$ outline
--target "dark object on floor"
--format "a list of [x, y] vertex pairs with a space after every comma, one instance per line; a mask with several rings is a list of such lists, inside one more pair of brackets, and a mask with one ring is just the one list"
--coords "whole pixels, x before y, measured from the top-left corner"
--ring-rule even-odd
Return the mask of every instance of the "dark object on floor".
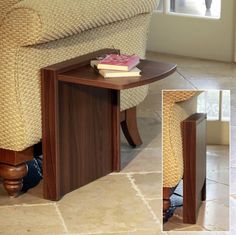
[[171, 203], [171, 205], [169, 209], [168, 209], [164, 215], [163, 219], [163, 223], [166, 223], [173, 215], [176, 208], [184, 206], [183, 205], [183, 182], [181, 181], [175, 190], [170, 199]]
[[42, 160], [41, 156], [39, 157], [37, 157], [30, 161], [26, 162], [28, 168], [28, 172], [26, 176], [23, 179], [23, 186], [21, 191], [25, 193], [26, 192], [31, 188], [32, 188], [39, 184], [43, 177], [42, 166]]

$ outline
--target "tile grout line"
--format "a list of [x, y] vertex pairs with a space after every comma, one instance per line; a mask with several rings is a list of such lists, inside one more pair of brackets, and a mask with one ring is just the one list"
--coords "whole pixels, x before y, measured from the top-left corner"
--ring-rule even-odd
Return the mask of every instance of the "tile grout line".
[[61, 220], [64, 230], [64, 232], [68, 233], [69, 231], [64, 220], [60, 211], [57, 204], [55, 203], [53, 203], [53, 204], [58, 215], [60, 220]]
[[155, 223], [158, 224], [160, 224], [160, 221], [156, 215], [153, 211], [150, 205], [147, 200], [146, 200], [144, 196], [141, 192], [137, 185], [134, 182], [134, 178], [133, 180], [132, 175], [128, 174], [127, 173], [127, 177], [129, 180], [133, 189], [137, 192], [137, 196], [141, 197], [140, 198], [146, 206], [149, 211], [151, 214]]
[[[156, 149], [161, 150], [161, 147], [144, 147], [140, 148], [136, 148], [131, 150], [135, 152], [136, 150], [136, 152], [145, 151], [156, 150], [158, 150]], [[130, 150], [128, 149], [125, 149], [121, 150], [121, 153], [127, 153], [128, 152], [129, 154]]]
[[[106, 234], [114, 234], [116, 235], [118, 233], [128, 233], [128, 235], [131, 233], [133, 233], [139, 231], [145, 231], [150, 232], [148, 231], [152, 231], [154, 230], [146, 229], [131, 229], [133, 230], [125, 231], [121, 231], [123, 230], [117, 231], [107, 231]], [[74, 235], [72, 234], [79, 235], [104, 235], [104, 232], [102, 231], [100, 232], [91, 232], [75, 233], [70, 233], [70, 235]]]
[[206, 200], [205, 203], [211, 202], [216, 203], [219, 205], [221, 204], [222, 205], [227, 208], [230, 208], [230, 206], [226, 204], [224, 203], [226, 202], [218, 202], [221, 200], [225, 200], [225, 198], [221, 198], [223, 199], [214, 199]]
[[213, 183], [220, 184], [226, 186], [230, 187], [229, 186], [229, 184], [222, 183], [215, 180], [210, 179], [207, 177], [205, 178], [209, 181], [215, 182]]
[[162, 200], [162, 198], [161, 197], [157, 197], [149, 198], [146, 197], [145, 199], [148, 201], [157, 200]]
[[19, 207], [29, 207], [44, 206], [52, 205], [55, 203], [44, 203], [32, 204], [28, 204], [22, 203], [24, 204], [20, 204], [6, 205], [0, 206], [0, 209], [3, 208]]
[[198, 90], [198, 87], [197, 87], [190, 81], [182, 74], [181, 73], [177, 68], [177, 71], [176, 72], [186, 81], [194, 88]]
[[115, 173], [115, 172], [108, 174], [111, 175], [138, 175], [153, 174], [160, 174], [163, 172], [161, 171], [151, 171], [147, 172], [126, 172], [128, 173], [124, 172], [119, 172]]
[[[184, 227], [186, 228], [181, 228], [173, 230], [174, 231], [178, 232], [185, 231], [190, 231], [192, 230], [182, 230], [185, 229], [187, 228], [187, 229], [196, 227], [197, 226], [198, 226], [204, 230], [202, 231], [212, 231], [210, 230], [209, 230], [200, 225], [196, 224], [188, 226]], [[192, 231], [194, 232], [200, 232], [198, 231]]]

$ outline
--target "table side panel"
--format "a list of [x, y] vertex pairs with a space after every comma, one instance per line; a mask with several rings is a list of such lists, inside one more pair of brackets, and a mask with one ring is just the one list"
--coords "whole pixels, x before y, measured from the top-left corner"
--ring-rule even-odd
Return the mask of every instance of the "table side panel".
[[111, 90], [112, 94], [112, 133], [113, 131], [112, 139], [113, 157], [113, 171], [115, 171], [119, 172], [121, 169], [121, 158], [120, 139], [120, 122], [121, 118], [120, 105], [120, 91], [115, 90]]
[[59, 109], [60, 117], [59, 124], [60, 134], [59, 141], [60, 151], [59, 155], [60, 161], [60, 178], [61, 196], [79, 187], [91, 182], [100, 177], [112, 172], [112, 158], [113, 154], [112, 141], [112, 91], [110, 90], [86, 86], [67, 83], [63, 82], [59, 82]]
[[60, 184], [59, 186], [60, 179], [60, 175], [58, 170], [60, 163], [58, 157], [58, 93], [57, 89], [58, 84], [56, 79], [57, 75], [54, 71], [42, 70], [42, 84], [41, 82], [42, 88], [42, 131], [43, 153], [43, 168], [44, 182], [43, 186], [44, 190], [44, 198], [52, 200], [58, 200], [60, 197], [59, 193], [60, 189]]
[[196, 133], [196, 154], [197, 158], [196, 165], [196, 173], [197, 177], [196, 182], [196, 202], [197, 214], [202, 202], [202, 196], [201, 192], [203, 187], [206, 180], [206, 167], [207, 169], [206, 161], [207, 163], [206, 154], [206, 119], [203, 120], [197, 124]]
[[50, 66], [41, 70], [42, 72], [42, 101], [43, 147], [44, 161], [43, 165], [44, 175], [44, 198], [58, 201], [65, 194], [111, 172], [120, 170], [120, 90], [141, 86], [163, 79], [173, 73], [176, 69], [176, 65], [161, 62], [142, 60], [138, 66], [142, 71], [142, 77], [105, 79], [94, 72], [90, 65], [90, 60], [102, 55], [109, 53], [114, 53], [115, 49], [104, 49]]
[[197, 113], [182, 122], [183, 144], [184, 173], [183, 182], [183, 221], [186, 223], [196, 223], [198, 212], [200, 206], [202, 201], [202, 197], [205, 184], [206, 176], [206, 115]]

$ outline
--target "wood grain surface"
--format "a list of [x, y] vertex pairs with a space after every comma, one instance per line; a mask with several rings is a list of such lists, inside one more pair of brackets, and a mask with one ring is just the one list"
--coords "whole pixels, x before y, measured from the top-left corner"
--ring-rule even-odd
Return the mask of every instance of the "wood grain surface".
[[196, 222], [199, 208], [201, 205], [202, 200], [205, 200], [206, 188], [206, 125], [206, 114], [196, 113], [188, 118], [182, 122], [183, 140], [183, 152], [184, 166], [183, 189], [183, 222], [188, 223], [195, 224]]
[[[44, 159], [43, 163], [44, 181], [44, 198], [52, 200], [59, 200], [62, 196], [71, 191], [113, 171], [119, 171], [121, 163], [120, 158], [120, 121], [124, 119], [128, 120], [134, 117], [134, 112], [128, 113], [120, 113], [120, 90], [123, 89], [141, 86], [164, 78], [175, 71], [176, 65], [159, 62], [149, 61], [143, 61], [138, 65], [142, 72], [142, 76], [137, 78], [105, 79], [97, 74], [90, 66], [90, 60], [94, 59], [99, 56], [117, 52], [117, 50], [111, 49], [105, 49], [85, 55], [60, 63], [42, 69], [42, 103], [43, 151]], [[134, 142], [142, 143], [137, 137]], [[129, 120], [129, 127], [132, 127]]]

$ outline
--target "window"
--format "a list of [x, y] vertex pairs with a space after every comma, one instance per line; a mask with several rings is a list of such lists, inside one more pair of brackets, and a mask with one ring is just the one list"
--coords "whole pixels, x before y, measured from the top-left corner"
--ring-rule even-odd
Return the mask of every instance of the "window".
[[164, 8], [163, 4], [164, 2], [163, 1], [165, 0], [160, 0], [157, 10], [158, 11], [159, 11], [163, 12]]
[[221, 120], [225, 121], [229, 121], [230, 119], [230, 91], [222, 91], [222, 107]]
[[215, 18], [220, 18], [221, 10], [221, 0], [160, 0], [160, 2], [157, 10], [160, 11], [167, 13], [186, 15]]
[[230, 91], [228, 90], [218, 91], [220, 90], [208, 90], [210, 91], [206, 91], [199, 95], [198, 100], [198, 105], [197, 110], [199, 113], [204, 112], [202, 113], [207, 113], [207, 118], [208, 120], [229, 121], [230, 119]]

